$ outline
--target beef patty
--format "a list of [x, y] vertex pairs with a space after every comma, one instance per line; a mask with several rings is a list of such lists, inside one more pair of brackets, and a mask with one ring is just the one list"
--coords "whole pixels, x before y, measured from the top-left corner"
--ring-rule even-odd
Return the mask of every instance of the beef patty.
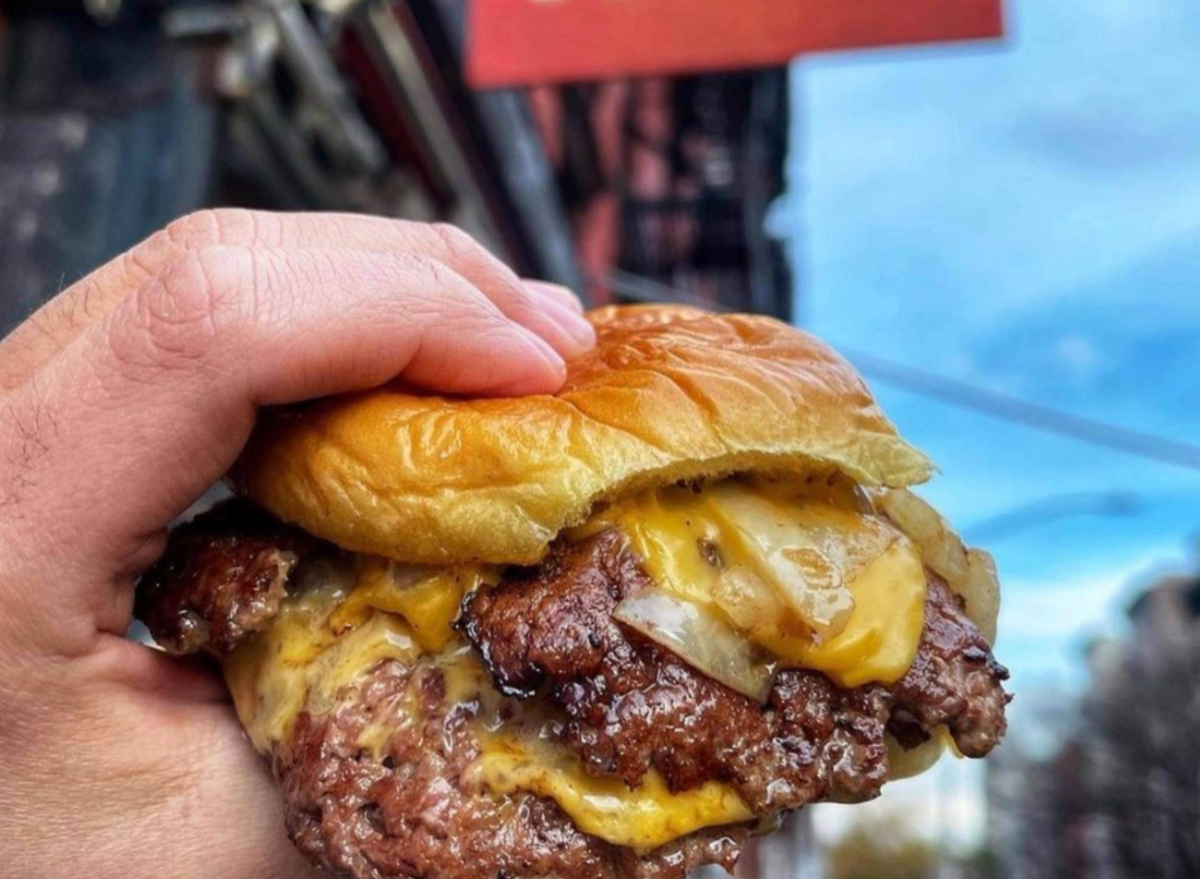
[[821, 800], [860, 801], [875, 796], [887, 775], [884, 727], [893, 728], [903, 742], [915, 745], [944, 723], [965, 755], [982, 757], [1004, 734], [1007, 697], [1001, 685], [1008, 673], [994, 661], [986, 642], [941, 578], [929, 574], [923, 635], [912, 668], [899, 683], [841, 690], [820, 673], [794, 670], [780, 672], [765, 707], [725, 687], [611, 617], [618, 600], [652, 585], [623, 534], [613, 528], [577, 544], [560, 543], [540, 567], [469, 595], [459, 624], [486, 662], [500, 690], [523, 698], [541, 692], [567, 713], [562, 738], [596, 774], [614, 773], [634, 787], [651, 767], [659, 769], [673, 790], [686, 790], [712, 778], [732, 784], [757, 815]]
[[134, 614], [146, 624], [160, 646], [175, 654], [185, 654], [203, 650], [221, 657], [245, 637], [270, 625], [286, 595], [288, 579], [297, 563], [312, 552], [333, 550], [299, 529], [286, 525], [242, 499], [227, 500], [171, 532], [163, 556], [139, 579]]
[[[741, 845], [753, 829], [748, 826], [716, 827], [694, 833], [641, 855], [582, 833], [553, 801], [526, 794], [498, 797], [476, 790], [463, 776], [480, 751], [470, 728], [478, 703], [447, 704], [444, 676], [434, 662], [420, 661], [414, 668], [388, 661], [371, 670], [342, 708], [324, 719], [302, 714], [290, 740], [276, 748], [272, 762], [284, 794], [285, 816], [289, 834], [303, 852], [336, 875], [365, 879], [412, 877], [426, 879], [680, 879], [699, 865], [715, 863], [732, 869]], [[383, 723], [394, 730], [380, 752], [364, 750], [358, 742], [366, 725]], [[421, 715], [419, 724], [408, 722], [415, 707]]]
[[[841, 690], [820, 673], [795, 670], [780, 672], [765, 706], [726, 688], [610, 617], [618, 600], [650, 584], [622, 532], [610, 529], [581, 542], [558, 541], [543, 565], [510, 571], [497, 586], [478, 589], [466, 601], [458, 625], [509, 702], [536, 700], [561, 717], [552, 727], [592, 774], [616, 774], [635, 787], [652, 767], [678, 792], [714, 778], [734, 786], [755, 815], [765, 816], [820, 800], [861, 801], [875, 796], [888, 775], [885, 731], [912, 747], [944, 723], [965, 755], [982, 756], [1004, 733], [1005, 672], [944, 582], [930, 574], [923, 635], [911, 671], [898, 683]], [[575, 879], [679, 879], [701, 863], [733, 864], [750, 824], [703, 829], [648, 853], [620, 848], [580, 832], [554, 802], [528, 794], [494, 796], [466, 782], [464, 772], [480, 751], [470, 726], [480, 707], [478, 700], [450, 704], [437, 658], [426, 657], [412, 665], [384, 660], [354, 684], [328, 716], [301, 715], [290, 737], [269, 755], [284, 793], [288, 830], [301, 849], [335, 874], [359, 879], [571, 876]], [[223, 656], [243, 638], [270, 625], [294, 567], [306, 557], [337, 551], [234, 501], [174, 532], [163, 559], [143, 579], [137, 607], [157, 639], [176, 653], [204, 649]], [[378, 749], [364, 749], [358, 741], [367, 724], [393, 729]], [[420, 723], [410, 723], [412, 704], [419, 705]]]

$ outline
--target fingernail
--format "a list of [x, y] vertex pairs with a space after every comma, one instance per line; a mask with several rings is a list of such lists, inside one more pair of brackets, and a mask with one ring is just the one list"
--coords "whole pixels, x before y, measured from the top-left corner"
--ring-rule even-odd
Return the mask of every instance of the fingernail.
[[524, 280], [525, 285], [539, 296], [561, 304], [578, 314], [582, 314], [584, 310], [583, 304], [573, 291], [562, 285], [544, 281]]
[[526, 343], [527, 347], [541, 359], [560, 380], [566, 373], [566, 365], [562, 356], [547, 342], [535, 333], [517, 324], [512, 324]]
[[545, 312], [558, 326], [568, 338], [570, 346], [562, 346], [567, 350], [559, 349], [564, 356], [570, 357], [579, 355], [592, 348], [595, 344], [596, 338], [594, 329], [590, 323], [579, 314], [558, 303], [547, 303], [544, 307]]
[[592, 348], [595, 343], [595, 332], [591, 325], [582, 314], [578, 303], [567, 289], [543, 282], [526, 282], [525, 285], [543, 315], [551, 319], [561, 332], [551, 339], [556, 349], [565, 357], [574, 357]]

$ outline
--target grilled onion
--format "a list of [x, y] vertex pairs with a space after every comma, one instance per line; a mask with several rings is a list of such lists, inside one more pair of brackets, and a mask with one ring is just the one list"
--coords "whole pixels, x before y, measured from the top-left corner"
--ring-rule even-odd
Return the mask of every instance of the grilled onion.
[[713, 490], [715, 508], [726, 518], [726, 530], [739, 536], [763, 579], [774, 588], [783, 604], [820, 639], [834, 638], [844, 630], [855, 608], [851, 584], [864, 567], [880, 555], [896, 538], [895, 531], [874, 517], [811, 498], [797, 497], [782, 508], [767, 498], [742, 490], [723, 487]]
[[941, 516], [924, 500], [906, 490], [890, 490], [879, 493], [879, 507], [918, 547], [926, 565], [953, 587], [961, 585], [966, 579], [968, 562], [966, 550], [961, 541]]
[[968, 550], [968, 567], [967, 576], [961, 593], [966, 603], [966, 611], [990, 645], [994, 645], [997, 633], [997, 625], [1000, 597], [1000, 590], [995, 563], [991, 555], [983, 550], [973, 548]]
[[613, 613], [614, 617], [672, 652], [699, 671], [760, 703], [765, 702], [770, 692], [774, 670], [773, 665], [760, 659], [753, 645], [731, 627], [702, 606], [657, 588], [651, 588], [626, 598], [619, 603]]
[[914, 777], [923, 773], [936, 764], [946, 749], [947, 742], [952, 741], [944, 727], [939, 727], [929, 739], [911, 749], [906, 749], [890, 734], [885, 734], [885, 743], [887, 748], [889, 764], [889, 779], [893, 781]]
[[875, 495], [876, 506], [917, 545], [924, 563], [944, 580], [951, 589], [964, 600], [966, 614], [979, 628], [989, 643], [994, 643], [999, 603], [999, 586], [994, 561], [988, 552], [977, 549], [967, 549], [956, 532], [928, 503], [906, 490], [880, 490]]

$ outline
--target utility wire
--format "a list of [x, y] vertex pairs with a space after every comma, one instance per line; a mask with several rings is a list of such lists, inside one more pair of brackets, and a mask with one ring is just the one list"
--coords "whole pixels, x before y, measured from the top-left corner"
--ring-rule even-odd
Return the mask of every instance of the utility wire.
[[[860, 350], [840, 345], [833, 345], [865, 374], [877, 380], [947, 404], [976, 411], [996, 418], [1151, 460], [1200, 471], [1200, 446], [1182, 442], [1076, 415], [894, 362]], [[606, 277], [609, 287], [620, 295], [636, 301], [651, 302], [667, 301], [694, 305], [711, 310], [725, 310], [721, 306], [701, 300], [687, 292], [648, 278], [618, 270], [611, 270]]]
[[1082, 492], [1064, 493], [1043, 498], [981, 521], [962, 530], [963, 537], [971, 543], [979, 545], [989, 544], [1034, 527], [1040, 527], [1051, 521], [1092, 514], [1108, 516], [1137, 516], [1143, 507], [1143, 499], [1135, 493], [1122, 491]]
[[867, 375], [885, 383], [956, 406], [973, 410], [998, 418], [1144, 458], [1200, 471], [1200, 446], [1190, 444], [1072, 414], [890, 361], [860, 350], [842, 347], [841, 351]]

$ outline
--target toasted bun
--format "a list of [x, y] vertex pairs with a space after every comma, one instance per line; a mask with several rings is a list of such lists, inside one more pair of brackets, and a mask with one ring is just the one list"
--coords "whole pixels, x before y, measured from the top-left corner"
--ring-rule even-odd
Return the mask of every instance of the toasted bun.
[[231, 474], [237, 488], [280, 518], [343, 547], [412, 562], [441, 564], [472, 561], [518, 565], [537, 562], [561, 529], [583, 521], [597, 501], [675, 481], [749, 471], [777, 474], [837, 468], [867, 486], [903, 487], [929, 478], [931, 461], [900, 438], [852, 367], [816, 338], [767, 317], [715, 314], [686, 307], [608, 307], [589, 314], [599, 336], [596, 349], [571, 363], [566, 384], [557, 394], [511, 399], [451, 399], [388, 388], [326, 400], [297, 409], [265, 413], [253, 439]]

